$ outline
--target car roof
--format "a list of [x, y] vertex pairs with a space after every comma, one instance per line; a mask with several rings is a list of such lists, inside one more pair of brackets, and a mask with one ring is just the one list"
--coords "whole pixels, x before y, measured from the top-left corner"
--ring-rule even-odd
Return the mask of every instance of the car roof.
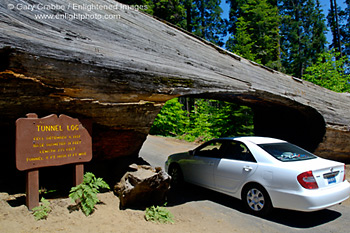
[[256, 144], [260, 144], [277, 143], [285, 143], [286, 141], [269, 137], [253, 136], [242, 136], [240, 137], [230, 137], [220, 138], [218, 139], [225, 140], [235, 140], [243, 142], [250, 142]]

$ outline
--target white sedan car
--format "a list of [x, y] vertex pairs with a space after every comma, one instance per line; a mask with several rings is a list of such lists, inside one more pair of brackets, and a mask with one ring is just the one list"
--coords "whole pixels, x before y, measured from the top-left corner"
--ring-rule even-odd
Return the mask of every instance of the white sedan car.
[[172, 178], [174, 187], [182, 181], [191, 183], [224, 193], [242, 200], [249, 212], [258, 215], [265, 215], [271, 211], [273, 207], [303, 211], [314, 211], [326, 208], [342, 202], [350, 196], [350, 185], [345, 178], [345, 164], [318, 157], [288, 142], [276, 139], [263, 137], [236, 137], [215, 139], [205, 143], [195, 149], [188, 152], [170, 155], [165, 164], [165, 168]]

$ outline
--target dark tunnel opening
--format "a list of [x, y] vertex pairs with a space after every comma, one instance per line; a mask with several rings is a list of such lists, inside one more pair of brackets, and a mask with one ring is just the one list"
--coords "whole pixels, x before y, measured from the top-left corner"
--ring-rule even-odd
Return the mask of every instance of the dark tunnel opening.
[[314, 152], [322, 140], [325, 133], [325, 123], [323, 117], [315, 110], [311, 108], [304, 108], [303, 110], [291, 108], [285, 106], [273, 105], [268, 107], [258, 106], [253, 107], [254, 111], [254, 129], [255, 135], [273, 137], [288, 141], [301, 147], [309, 151]]

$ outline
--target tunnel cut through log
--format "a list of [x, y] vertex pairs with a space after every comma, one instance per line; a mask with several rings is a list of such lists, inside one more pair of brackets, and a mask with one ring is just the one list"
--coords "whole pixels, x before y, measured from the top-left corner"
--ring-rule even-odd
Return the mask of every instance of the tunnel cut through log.
[[[2, 161], [3, 167], [15, 169], [14, 163], [10, 162], [14, 157], [14, 121], [30, 112], [36, 112], [40, 118], [52, 114], [63, 114], [80, 119], [92, 120], [93, 160], [110, 160], [122, 157], [136, 157], [162, 104], [168, 100], [179, 96], [194, 95], [209, 96], [214, 99], [223, 99], [248, 105], [254, 109], [257, 134], [279, 137], [301, 144], [312, 150], [322, 141], [314, 152], [318, 155], [337, 160], [350, 158], [350, 93], [336, 93], [305, 81], [262, 66], [216, 46], [177, 27], [138, 11], [121, 9], [91, 9], [91, 14], [107, 15], [111, 14], [120, 15], [119, 20], [40, 20], [35, 17], [38, 13], [48, 15], [58, 14], [54, 9], [44, 9], [40, 11], [26, 11], [9, 8], [3, 0], [0, 5], [0, 144], [3, 155]], [[91, 4], [89, 0], [62, 0], [60, 4]], [[95, 5], [118, 4], [115, 0], [94, 0]], [[85, 14], [85, 10], [79, 9], [74, 10], [66, 7], [65, 14]], [[30, 0], [32, 5], [40, 5], [40, 0]], [[47, 0], [46, 4], [57, 4], [55, 0]]]

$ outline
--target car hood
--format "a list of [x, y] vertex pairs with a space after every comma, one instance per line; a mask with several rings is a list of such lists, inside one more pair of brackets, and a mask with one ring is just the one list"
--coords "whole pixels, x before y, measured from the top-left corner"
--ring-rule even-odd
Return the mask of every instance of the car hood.
[[189, 153], [190, 152], [180, 152], [182, 153], [177, 153], [173, 154], [168, 157], [168, 160], [177, 161], [184, 158], [188, 158], [190, 156]]

